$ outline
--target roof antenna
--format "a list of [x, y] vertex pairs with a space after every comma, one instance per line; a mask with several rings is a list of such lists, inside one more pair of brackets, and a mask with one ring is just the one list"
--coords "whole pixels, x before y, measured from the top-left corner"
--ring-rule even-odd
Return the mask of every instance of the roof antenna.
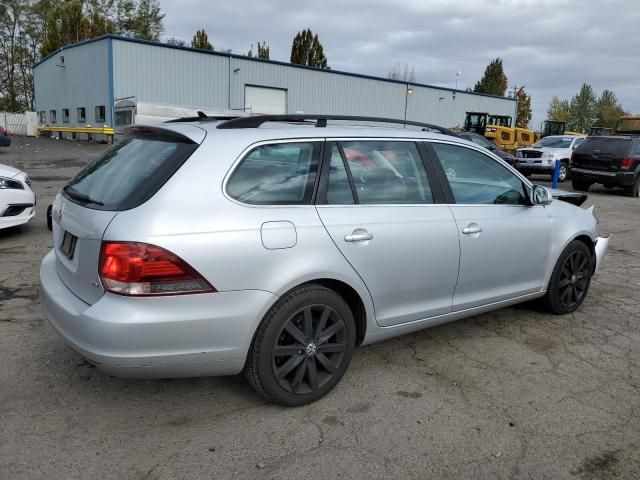
[[201, 111], [197, 111], [199, 121], [200, 120], [204, 120], [208, 119], [208, 117], [205, 113]]

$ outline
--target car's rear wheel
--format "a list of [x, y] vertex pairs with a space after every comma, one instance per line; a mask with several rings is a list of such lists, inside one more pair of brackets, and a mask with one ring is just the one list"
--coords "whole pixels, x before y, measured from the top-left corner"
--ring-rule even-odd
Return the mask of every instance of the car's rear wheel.
[[589, 187], [594, 183], [589, 181], [581, 179], [573, 178], [572, 181], [572, 188], [577, 191], [588, 191]]
[[553, 314], [567, 314], [573, 312], [582, 304], [590, 286], [593, 259], [589, 248], [582, 242], [574, 239], [565, 249], [560, 256], [553, 271], [544, 300], [545, 307]]
[[635, 180], [634, 185], [625, 187], [625, 195], [637, 198], [640, 197], [640, 175], [638, 175]]
[[347, 303], [335, 292], [321, 286], [312, 284], [292, 291], [280, 299], [265, 316], [255, 336], [249, 352], [245, 369], [245, 374], [252, 386], [268, 400], [288, 406], [296, 406], [314, 402], [328, 393], [340, 381], [350, 362], [355, 346], [356, 331], [353, 315]]

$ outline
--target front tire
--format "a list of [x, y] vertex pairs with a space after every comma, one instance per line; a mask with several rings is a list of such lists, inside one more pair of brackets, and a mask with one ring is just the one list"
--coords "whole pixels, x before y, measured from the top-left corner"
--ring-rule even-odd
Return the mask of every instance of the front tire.
[[[562, 162], [559, 168], [558, 181], [562, 182], [566, 181], [569, 176], [569, 170], [568, 165], [564, 162]], [[552, 173], [552, 177], [553, 179], [553, 175]]]
[[589, 249], [584, 243], [578, 240], [574, 240], [567, 246], [558, 259], [549, 282], [547, 292], [543, 300], [546, 309], [553, 314], [562, 315], [574, 312], [582, 303], [587, 294], [590, 284], [592, 272], [593, 258]]
[[244, 373], [254, 389], [269, 401], [288, 406], [298, 406], [316, 401], [333, 389], [343, 376], [351, 360], [355, 346], [356, 332], [353, 314], [344, 299], [335, 292], [319, 285], [311, 284], [292, 291], [281, 298], [266, 315], [258, 329], [249, 351]]

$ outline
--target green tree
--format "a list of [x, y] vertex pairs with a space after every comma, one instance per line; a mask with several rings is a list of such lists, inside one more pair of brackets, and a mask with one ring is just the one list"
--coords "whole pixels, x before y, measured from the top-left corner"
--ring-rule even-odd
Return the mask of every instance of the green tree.
[[261, 59], [268, 59], [270, 58], [270, 54], [269, 47], [266, 43], [266, 41], [261, 44], [259, 41], [257, 44], [257, 57]]
[[297, 33], [293, 40], [290, 61], [294, 64], [305, 65], [320, 68], [329, 68], [326, 57], [323, 50], [323, 47], [318, 38], [309, 28]]
[[164, 30], [163, 20], [165, 15], [161, 11], [158, 0], [119, 0], [117, 5], [115, 17], [116, 23], [116, 30], [119, 34], [135, 38], [147, 40], [157, 41]]
[[619, 117], [624, 115], [625, 112], [622, 106], [618, 101], [616, 94], [612, 90], [604, 89], [596, 103], [597, 113], [596, 125], [604, 127], [614, 128]]
[[498, 58], [492, 60], [486, 68], [483, 77], [474, 85], [474, 92], [481, 93], [504, 96], [506, 92], [508, 84], [508, 79], [504, 72], [503, 67], [502, 59]]
[[168, 45], [181, 46], [186, 46], [186, 42], [183, 40], [179, 38], [173, 37], [169, 37], [166, 42]]
[[195, 48], [210, 50], [214, 50], [213, 46], [208, 40], [208, 36], [205, 30], [197, 30], [192, 40], [191, 45], [194, 49]]
[[581, 87], [579, 92], [571, 99], [567, 124], [567, 130], [582, 132], [587, 132], [594, 123], [598, 115], [597, 98], [591, 86], [585, 83]]
[[549, 106], [547, 110], [547, 120], [564, 122], [568, 121], [570, 105], [568, 100], [562, 100], [555, 95], [551, 100]]
[[532, 116], [531, 103], [531, 95], [526, 93], [525, 87], [520, 87], [516, 92], [516, 96], [518, 104], [518, 108], [516, 122], [516, 127], [523, 128], [528, 128], [528, 126]]

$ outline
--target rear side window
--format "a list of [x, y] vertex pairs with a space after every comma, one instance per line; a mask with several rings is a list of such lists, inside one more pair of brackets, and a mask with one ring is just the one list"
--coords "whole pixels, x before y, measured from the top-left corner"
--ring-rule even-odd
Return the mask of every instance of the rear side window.
[[[348, 167], [357, 203], [364, 204], [433, 204], [432, 192], [416, 144], [412, 142], [363, 140], [339, 143], [339, 147]], [[335, 155], [332, 155], [331, 169], [327, 189], [327, 203], [353, 203], [345, 187], [345, 176], [341, 171]]]
[[259, 205], [300, 205], [311, 204], [319, 158], [323, 142], [297, 142], [295, 143], [282, 143], [258, 146], [249, 152], [233, 172], [226, 185], [226, 190], [229, 196], [243, 203]]
[[631, 146], [631, 138], [600, 137], [588, 137], [577, 149], [581, 153], [592, 153], [596, 150], [598, 150], [602, 153], [606, 153], [611, 154], [617, 157], [624, 156]]
[[64, 189], [65, 195], [73, 201], [94, 209], [118, 211], [134, 208], [148, 200], [178, 169], [199, 145], [186, 138], [166, 131], [152, 129], [146, 130], [126, 136], [123, 140], [110, 148], [79, 172]]

